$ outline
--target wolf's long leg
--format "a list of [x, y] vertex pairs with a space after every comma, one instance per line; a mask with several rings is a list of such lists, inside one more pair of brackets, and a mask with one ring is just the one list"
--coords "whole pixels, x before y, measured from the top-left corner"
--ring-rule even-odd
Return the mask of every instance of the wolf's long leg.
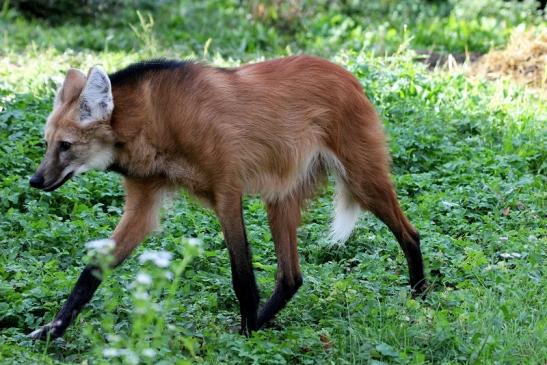
[[231, 266], [233, 287], [240, 304], [241, 320], [241, 331], [248, 336], [251, 331], [257, 330], [257, 313], [259, 302], [259, 294], [252, 266], [252, 259], [250, 249], [247, 241], [243, 217], [241, 194], [233, 193], [229, 193], [218, 197], [215, 208], [222, 227], [230, 258]]
[[294, 197], [290, 197], [284, 200], [267, 203], [267, 207], [269, 223], [275, 245], [278, 266], [277, 273], [276, 286], [272, 295], [260, 312], [258, 318], [258, 326], [259, 328], [275, 316], [288, 302], [295, 294], [302, 284], [302, 280], [297, 249], [297, 230], [300, 220], [300, 202], [298, 198]]
[[[124, 213], [112, 236], [115, 245], [113, 267], [121, 264], [133, 250], [157, 224], [159, 207], [161, 202], [162, 185], [160, 182], [142, 181], [126, 179], [125, 184], [126, 196]], [[91, 299], [101, 282], [102, 273], [100, 268], [96, 266], [86, 266], [82, 272], [66, 302], [52, 322], [32, 332], [29, 336], [34, 339], [47, 339], [48, 336], [53, 338], [62, 336], [66, 329], [74, 320], [83, 308]]]

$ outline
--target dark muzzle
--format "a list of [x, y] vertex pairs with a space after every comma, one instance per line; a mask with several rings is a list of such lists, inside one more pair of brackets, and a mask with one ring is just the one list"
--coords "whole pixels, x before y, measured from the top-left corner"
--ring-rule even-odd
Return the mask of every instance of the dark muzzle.
[[44, 186], [44, 179], [43, 175], [39, 173], [35, 173], [30, 179], [29, 181], [30, 185], [31, 186], [35, 188], [42, 189]]

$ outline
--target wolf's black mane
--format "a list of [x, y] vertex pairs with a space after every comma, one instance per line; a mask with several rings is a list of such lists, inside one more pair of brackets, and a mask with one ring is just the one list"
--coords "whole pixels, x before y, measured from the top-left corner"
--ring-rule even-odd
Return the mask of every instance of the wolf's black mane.
[[180, 61], [164, 59], [152, 59], [131, 64], [128, 66], [109, 75], [112, 85], [126, 84], [136, 82], [151, 73], [163, 70], [184, 69], [196, 62], [189, 61]]

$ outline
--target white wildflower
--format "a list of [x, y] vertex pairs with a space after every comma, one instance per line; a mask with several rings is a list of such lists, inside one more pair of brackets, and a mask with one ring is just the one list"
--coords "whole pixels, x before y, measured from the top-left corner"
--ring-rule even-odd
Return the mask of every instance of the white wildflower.
[[93, 250], [101, 254], [108, 254], [114, 249], [115, 245], [115, 241], [111, 239], [99, 239], [101, 240], [97, 240], [91, 241], [85, 244], [85, 247], [89, 250]]
[[134, 293], [134, 297], [139, 300], [148, 300], [149, 298], [149, 296], [147, 292], [141, 291], [136, 291], [138, 292]]
[[136, 277], [136, 281], [138, 284], [145, 285], [147, 286], [152, 284], [152, 277], [148, 274], [143, 272], [139, 272]]
[[108, 334], [107, 337], [108, 342], [119, 342], [121, 339], [122, 338], [118, 335], [112, 334]]
[[149, 261], [153, 262], [157, 267], [164, 268], [168, 266], [172, 258], [172, 254], [166, 251], [145, 251], [139, 258], [139, 262], [142, 264]]
[[121, 355], [121, 351], [117, 349], [113, 348], [107, 348], [103, 349], [103, 356], [108, 358], [112, 357], [116, 357]]
[[142, 350], [142, 355], [149, 358], [154, 358], [156, 354], [156, 351], [153, 349], [149, 348]]
[[128, 349], [124, 351], [125, 359], [128, 364], [134, 365], [138, 365], [140, 361], [139, 356], [134, 352]]
[[190, 246], [197, 247], [201, 246], [203, 243], [201, 239], [195, 238], [189, 238], [187, 241]]

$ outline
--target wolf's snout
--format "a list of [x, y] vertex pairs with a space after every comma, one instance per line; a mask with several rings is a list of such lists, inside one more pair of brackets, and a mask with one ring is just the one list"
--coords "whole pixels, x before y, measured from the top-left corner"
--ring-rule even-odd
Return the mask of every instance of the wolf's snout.
[[42, 174], [36, 173], [30, 178], [29, 182], [32, 187], [40, 189], [44, 187], [44, 178]]

